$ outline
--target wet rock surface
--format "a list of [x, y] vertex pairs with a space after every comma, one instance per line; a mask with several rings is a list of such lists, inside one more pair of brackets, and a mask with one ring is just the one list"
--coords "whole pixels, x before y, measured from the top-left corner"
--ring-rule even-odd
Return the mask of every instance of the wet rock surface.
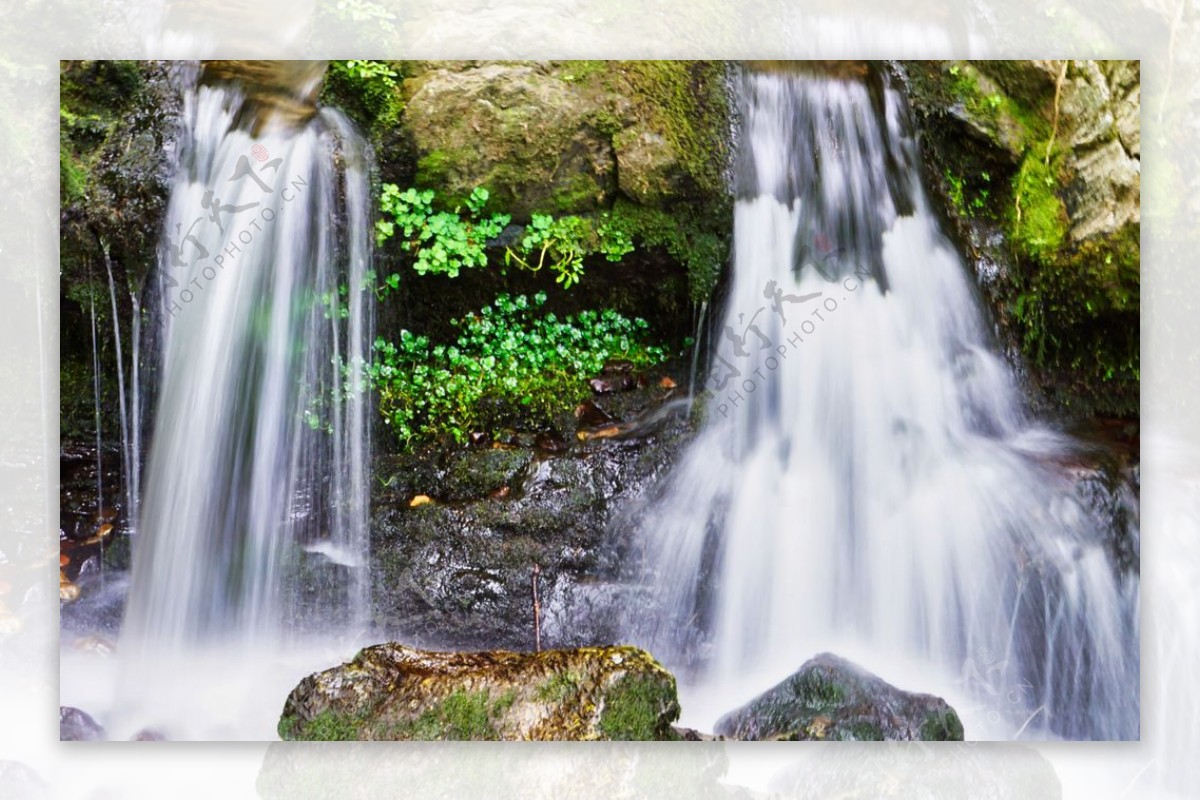
[[362, 649], [351, 662], [307, 677], [289, 695], [278, 727], [282, 739], [327, 740], [674, 740], [671, 724], [680, 714], [674, 678], [646, 652], [628, 646], [520, 653], [500, 651], [456, 653], [422, 651], [393, 642]]
[[120, 455], [115, 449], [103, 448], [98, 455], [94, 445], [64, 441], [60, 455], [60, 521], [59, 544], [61, 621], [64, 631], [100, 632], [113, 638], [119, 629], [131, 556], [128, 524], [121, 481]]
[[1135, 418], [1139, 412], [1140, 204], [1140, 73], [1137, 61], [906, 61], [899, 69], [920, 127], [927, 181], [964, 256], [973, 266], [1000, 339], [1031, 392], [1030, 399], [1041, 412], [1078, 420], [1094, 415]]
[[902, 691], [841, 657], [825, 652], [808, 661], [794, 674], [742, 707], [727, 714], [716, 723], [715, 733], [732, 739], [745, 740], [832, 740], [877, 741], [883, 740], [928, 741], [962, 740], [964, 732], [957, 714], [943, 699], [930, 695]]
[[73, 707], [61, 706], [60, 711], [60, 741], [85, 741], [104, 740], [106, 731], [92, 717], [82, 710]]
[[623, 560], [633, 542], [637, 504], [650, 498], [690, 435], [684, 400], [669, 400], [658, 406], [661, 389], [653, 388], [609, 396], [603, 414], [621, 427], [600, 423], [601, 436], [588, 436], [597, 430], [583, 425], [574, 437], [557, 438], [552, 449], [540, 438], [513, 436], [484, 448], [394, 456], [380, 460], [371, 521], [373, 623], [378, 630], [430, 647], [465, 649], [494, 648], [527, 649], [535, 647], [533, 596], [536, 565], [542, 646], [565, 647], [611, 642], [618, 638], [618, 609], [629, 604], [634, 590], [621, 581]]
[[1062, 466], [1062, 473], [1070, 485], [1070, 495], [1086, 513], [1093, 515], [1099, 523], [1097, 530], [1103, 532], [1115, 569], [1120, 573], [1135, 576], [1140, 575], [1140, 438], [1138, 425], [1126, 420], [1092, 420], [1089, 425], [1073, 431], [1084, 445]]

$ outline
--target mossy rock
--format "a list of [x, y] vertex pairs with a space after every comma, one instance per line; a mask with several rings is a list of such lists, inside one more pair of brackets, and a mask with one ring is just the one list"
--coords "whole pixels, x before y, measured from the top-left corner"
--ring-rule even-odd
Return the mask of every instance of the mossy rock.
[[[618, 622], [636, 591], [622, 581], [634, 527], [623, 519], [649, 495], [688, 441], [691, 430], [683, 419], [663, 420], [663, 427], [638, 438], [579, 441], [565, 454], [537, 456], [507, 484], [509, 490], [476, 500], [446, 502], [440, 498], [440, 455], [379, 458], [377, 474], [395, 478], [393, 487], [378, 487], [373, 497], [370, 525], [372, 542], [371, 596], [376, 631], [395, 632], [443, 647], [467, 650], [486, 648], [524, 649], [535, 645], [530, 596], [534, 565], [538, 565], [542, 606], [541, 637], [542, 647], [567, 647], [613, 641], [619, 635]], [[416, 494], [429, 494], [436, 501], [410, 507]], [[504, 452], [529, 455], [528, 448]]]
[[393, 642], [363, 649], [350, 662], [307, 677], [289, 694], [278, 728], [281, 738], [294, 740], [673, 740], [671, 724], [680, 715], [675, 679], [646, 652], [626, 646], [520, 653], [501, 651], [462, 653], [425, 652]]
[[417, 183], [462, 200], [478, 185], [490, 189], [494, 206], [525, 220], [532, 212], [581, 213], [608, 207], [619, 193], [640, 204], [659, 207], [683, 201], [705, 201], [724, 193], [723, 169], [729, 154], [729, 112], [724, 83], [724, 67], [720, 62], [686, 61], [549, 61], [541, 62], [415, 62], [406, 67], [404, 126], [410, 131], [418, 153]]
[[520, 472], [529, 465], [532, 458], [532, 450], [520, 448], [486, 448], [461, 450], [450, 455], [438, 486], [430, 491], [440, 500], [453, 501], [480, 499], [486, 497], [488, 493], [506, 488], [516, 480]]
[[1125, 61], [906, 62], [911, 101], [919, 121], [932, 188], [965, 255], [977, 265], [979, 280], [1007, 349], [1020, 354], [1031, 380], [1035, 408], [1077, 420], [1096, 414], [1136, 418], [1139, 410], [1140, 187], [1139, 78], [1137, 63]]
[[843, 740], [850, 741], [911, 740], [934, 741], [962, 740], [964, 732], [958, 714], [942, 699], [934, 696], [902, 691], [850, 662], [826, 652], [808, 661], [794, 674], [745, 705], [721, 718], [714, 729], [716, 734], [739, 740]]
[[[143, 291], [156, 264], [156, 252], [169, 191], [170, 155], [182, 102], [163, 62], [135, 61], [63, 61], [60, 67], [60, 357], [62, 393], [61, 421], [65, 439], [93, 440], [97, 434], [94, 407], [92, 318], [95, 314], [96, 346], [101, 364], [98, 389], [102, 440], [112, 443], [119, 436], [115, 329], [120, 331], [127, 375], [130, 367], [134, 297], [144, 301]], [[117, 318], [114, 322], [108, 272], [111, 268]]]

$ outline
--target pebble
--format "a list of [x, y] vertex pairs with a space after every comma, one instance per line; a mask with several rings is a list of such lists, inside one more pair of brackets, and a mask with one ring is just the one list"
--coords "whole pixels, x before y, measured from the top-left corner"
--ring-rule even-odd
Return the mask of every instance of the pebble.
[[607, 394], [631, 390], [636, 387], [638, 381], [630, 374], [616, 374], [590, 379], [588, 383], [593, 392], [597, 394]]

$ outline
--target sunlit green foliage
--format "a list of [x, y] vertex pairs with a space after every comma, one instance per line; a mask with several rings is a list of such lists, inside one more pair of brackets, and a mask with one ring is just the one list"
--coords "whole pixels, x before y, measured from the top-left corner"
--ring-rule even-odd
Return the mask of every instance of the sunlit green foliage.
[[587, 396], [585, 379], [598, 373], [608, 359], [626, 359], [641, 368], [664, 361], [664, 349], [646, 342], [647, 322], [625, 317], [611, 310], [585, 312], [561, 318], [552, 313], [537, 312], [548, 300], [543, 292], [532, 297], [500, 295], [493, 304], [452, 323], [461, 332], [452, 345], [434, 344], [426, 337], [403, 331], [396, 343], [378, 337], [370, 374], [379, 397], [379, 409], [395, 435], [404, 443], [435, 439], [444, 434], [461, 443], [469, 433], [503, 423], [548, 424], [556, 411]]

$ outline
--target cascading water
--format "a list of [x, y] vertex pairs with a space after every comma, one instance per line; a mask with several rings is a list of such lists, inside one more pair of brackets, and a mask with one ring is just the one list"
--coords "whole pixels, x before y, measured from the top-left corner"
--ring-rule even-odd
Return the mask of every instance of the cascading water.
[[903, 99], [881, 75], [865, 80], [769, 73], [745, 75], [741, 88], [744, 126], [736, 185], [734, 270], [709, 381], [708, 422], [672, 476], [665, 499], [643, 527], [650, 586], [659, 594], [657, 607], [632, 632], [677, 671], [693, 670], [699, 697], [736, 687], [720, 700], [725, 711], [768, 686], [746, 681], [750, 671], [782, 678], [818, 652], [837, 649], [887, 678], [902, 664], [923, 671], [910, 689], [964, 695], [983, 704], [990, 723], [967, 737], [1056, 736], [1085, 739], [1125, 739], [1138, 737], [1138, 580], [1112, 564], [1105, 528], [1077, 501], [1063, 465], [1077, 445], [1027, 416], [1007, 365], [995, 354], [965, 267], [940, 230], [920, 185], [916, 148]]
[[[247, 98], [236, 84], [201, 85], [187, 92], [181, 158], [170, 197], [158, 278], [156, 329], [147, 333], [158, 353], [154, 411], [132, 580], [121, 638], [121, 648], [148, 671], [162, 670], [159, 656], [177, 654], [201, 643], [237, 641], [267, 644], [335, 623], [352, 631], [365, 620], [367, 401], [360, 382], [373, 313], [365, 289], [370, 256], [366, 153], [357, 135], [340, 115], [328, 110], [297, 116], [298, 100], [320, 81], [321, 69], [311, 68], [284, 103], [289, 118]], [[129, 673], [129, 694], [138, 694], [139, 671]]]

